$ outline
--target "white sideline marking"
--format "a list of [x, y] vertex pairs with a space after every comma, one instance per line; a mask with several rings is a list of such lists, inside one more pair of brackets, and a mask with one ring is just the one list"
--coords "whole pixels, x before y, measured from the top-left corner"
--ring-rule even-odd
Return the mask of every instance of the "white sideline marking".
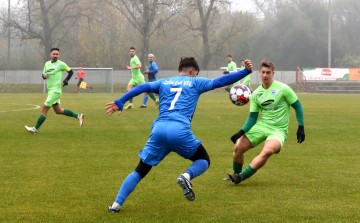
[[37, 105], [25, 104], [26, 105], [35, 106], [35, 108], [23, 109], [18, 110], [14, 110], [0, 111], [1, 112], [5, 112], [20, 111], [28, 110], [37, 109], [41, 107], [42, 106]]

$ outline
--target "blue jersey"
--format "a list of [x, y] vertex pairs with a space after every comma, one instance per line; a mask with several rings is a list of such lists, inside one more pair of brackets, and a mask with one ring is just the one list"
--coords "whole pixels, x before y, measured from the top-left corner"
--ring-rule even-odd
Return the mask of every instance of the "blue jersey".
[[165, 120], [182, 122], [182, 123], [190, 126], [190, 123], [196, 107], [199, 98], [201, 94], [208, 91], [213, 89], [213, 81], [215, 80], [204, 78], [199, 78], [191, 77], [184, 75], [177, 76], [152, 82], [147, 83], [151, 86], [151, 92], [159, 94], [160, 105], [159, 110], [159, 116], [154, 122]]
[[156, 73], [160, 71], [159, 70], [156, 63], [154, 62], [156, 61], [151, 61], [148, 67], [149, 72], [148, 75], [149, 81], [152, 81], [157, 80], [156, 74], [158, 74]]

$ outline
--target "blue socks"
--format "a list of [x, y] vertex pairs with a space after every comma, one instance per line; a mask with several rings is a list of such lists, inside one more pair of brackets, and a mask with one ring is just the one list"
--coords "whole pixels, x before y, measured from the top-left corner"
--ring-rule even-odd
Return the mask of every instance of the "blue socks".
[[136, 171], [134, 171], [125, 179], [123, 183], [115, 200], [115, 202], [119, 203], [122, 207], [123, 205], [123, 204], [126, 199], [136, 187], [142, 178], [141, 177]]
[[148, 97], [144, 96], [143, 101], [143, 105], [147, 106], [146, 105], [148, 100]]
[[[138, 172], [134, 171], [129, 175], [127, 177], [124, 181], [115, 200], [115, 202], [116, 202], [122, 206], [124, 202], [136, 187], [137, 185], [141, 180], [142, 179]], [[198, 176], [205, 172], [208, 168], [208, 162], [203, 159], [199, 159], [201, 160], [197, 160], [191, 164], [191, 166], [185, 172], [189, 174], [190, 175], [190, 179], [193, 179]]]
[[208, 168], [208, 163], [207, 161], [203, 159], [200, 159], [195, 161], [191, 164], [190, 168], [185, 171], [187, 173], [190, 175], [190, 180], [193, 179], [198, 176], [205, 172]]

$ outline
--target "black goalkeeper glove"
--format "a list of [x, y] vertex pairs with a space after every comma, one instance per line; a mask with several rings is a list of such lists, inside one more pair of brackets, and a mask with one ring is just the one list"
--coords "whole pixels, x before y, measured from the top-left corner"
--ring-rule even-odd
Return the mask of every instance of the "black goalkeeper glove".
[[63, 87], [67, 85], [68, 85], [68, 80], [66, 79], [64, 79], [63, 83]]
[[223, 73], [224, 75], [229, 74], [229, 71], [224, 71]]
[[244, 130], [241, 129], [238, 133], [234, 134], [231, 138], [232, 142], [235, 144], [238, 139], [245, 133]]
[[304, 126], [299, 126], [298, 129], [297, 133], [297, 137], [298, 143], [302, 143], [305, 139], [305, 135]]

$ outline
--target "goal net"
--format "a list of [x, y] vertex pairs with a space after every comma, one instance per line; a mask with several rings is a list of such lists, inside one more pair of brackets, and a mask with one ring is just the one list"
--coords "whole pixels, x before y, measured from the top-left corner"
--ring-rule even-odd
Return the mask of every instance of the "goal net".
[[[85, 78], [84, 78], [83, 82], [87, 83], [82, 85], [85, 86], [87, 85], [92, 87], [92, 91], [91, 89], [87, 87], [86, 89], [82, 88], [79, 88], [79, 92], [84, 93], [113, 93], [113, 68], [82, 68], [85, 74]], [[70, 68], [72, 69], [74, 73], [72, 77], [69, 82], [69, 88], [65, 87], [64, 89], [63, 87], [63, 92], [68, 92], [70, 89], [70, 92], [75, 92], [76, 87], [79, 83], [79, 78], [75, 79], [78, 73], [79, 68]], [[65, 71], [63, 74], [63, 79], [66, 78], [67, 74]]]

